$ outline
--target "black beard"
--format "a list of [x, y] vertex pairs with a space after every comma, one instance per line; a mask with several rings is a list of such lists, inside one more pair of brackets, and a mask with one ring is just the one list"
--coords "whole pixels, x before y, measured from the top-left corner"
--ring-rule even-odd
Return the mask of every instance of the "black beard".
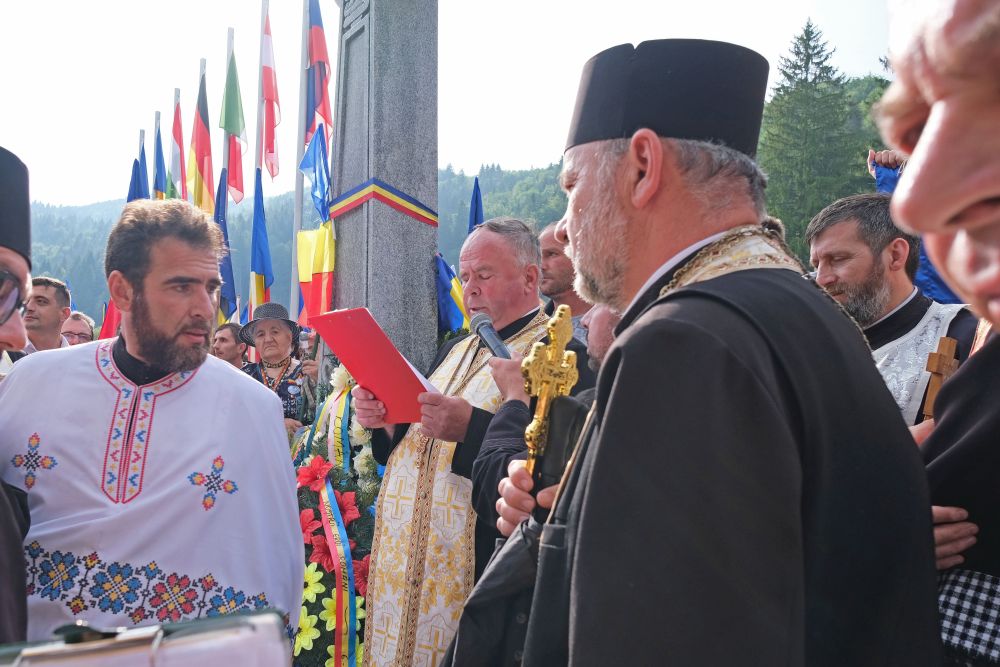
[[193, 347], [180, 344], [177, 340], [181, 334], [167, 335], [155, 328], [152, 323], [147, 303], [141, 293], [136, 292], [132, 312], [132, 325], [135, 332], [136, 342], [146, 363], [169, 373], [188, 371], [198, 368], [206, 359], [209, 349], [209, 339], [212, 333], [210, 324], [206, 331], [204, 344]]

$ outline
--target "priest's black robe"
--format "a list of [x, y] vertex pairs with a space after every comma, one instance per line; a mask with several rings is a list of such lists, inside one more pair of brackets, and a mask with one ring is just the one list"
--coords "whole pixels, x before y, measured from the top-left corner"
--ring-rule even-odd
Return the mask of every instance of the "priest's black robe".
[[[474, 463], [481, 450], [487, 430], [494, 416], [491, 412], [473, 406], [472, 414], [465, 438], [457, 443], [452, 462], [452, 473], [471, 479]], [[476, 557], [475, 578], [480, 576], [493, 551], [496, 539], [499, 534], [494, 523], [488, 523], [477, 517], [475, 532], [475, 545]], [[372, 454], [380, 464], [385, 465], [392, 451], [403, 438], [411, 424], [398, 424], [394, 431], [392, 439], [385, 430], [379, 429], [372, 433]], [[567, 345], [567, 349], [576, 352], [579, 377], [574, 393], [594, 386], [596, 375], [589, 367], [589, 359], [585, 346], [573, 338]], [[501, 340], [507, 340], [525, 328], [537, 314], [537, 309], [497, 331]], [[452, 348], [471, 334], [467, 334], [449, 340], [442, 345], [426, 374], [428, 378], [445, 359]]]
[[935, 428], [923, 445], [932, 503], [936, 505], [961, 507], [969, 512], [968, 520], [978, 525], [977, 542], [962, 554], [966, 561], [944, 573], [941, 580], [940, 600], [946, 646], [958, 650], [964, 644], [983, 647], [983, 652], [972, 651], [963, 653], [966, 660], [984, 659], [992, 651], [1000, 650], [1000, 630], [995, 621], [1000, 602], [1000, 337], [994, 333], [982, 348], [970, 357], [942, 387], [935, 403], [936, 419]]
[[8, 484], [0, 482], [0, 644], [25, 641], [27, 619], [26, 592], [27, 577], [23, 544], [23, 539], [27, 532], [30, 524], [26, 492]]
[[658, 300], [670, 272], [648, 289], [625, 314], [598, 377], [596, 414], [544, 532], [524, 654], [525, 665], [739, 665], [784, 666], [941, 665], [931, 523], [926, 479], [918, 453], [857, 329], [815, 285], [789, 270], [756, 268], [697, 283]]

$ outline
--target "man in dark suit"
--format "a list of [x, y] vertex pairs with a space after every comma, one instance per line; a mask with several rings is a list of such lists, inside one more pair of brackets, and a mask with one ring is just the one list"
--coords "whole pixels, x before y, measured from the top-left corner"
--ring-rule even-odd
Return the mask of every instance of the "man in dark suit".
[[586, 63], [560, 177], [569, 203], [556, 235], [569, 245], [581, 297], [620, 309], [624, 313], [598, 379], [596, 409], [561, 485], [540, 542], [539, 567], [523, 656], [523, 664], [798, 665], [940, 665], [931, 521], [925, 477], [917, 451], [854, 323], [810, 280], [776, 234], [763, 228], [765, 177], [754, 162], [769, 67], [761, 56], [737, 45], [696, 40], [663, 40], [609, 48]]

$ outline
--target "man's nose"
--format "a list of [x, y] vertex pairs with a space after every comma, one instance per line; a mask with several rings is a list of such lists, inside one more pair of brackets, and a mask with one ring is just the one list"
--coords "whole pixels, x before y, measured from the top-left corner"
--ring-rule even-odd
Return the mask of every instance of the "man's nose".
[[556, 224], [554, 237], [561, 245], [568, 245], [568, 233], [567, 229], [566, 216], [564, 215]]

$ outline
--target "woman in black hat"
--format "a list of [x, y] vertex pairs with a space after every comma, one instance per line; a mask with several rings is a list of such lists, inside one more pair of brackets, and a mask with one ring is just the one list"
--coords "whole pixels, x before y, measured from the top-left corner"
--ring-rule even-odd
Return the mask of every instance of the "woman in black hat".
[[257, 350], [259, 362], [245, 365], [242, 370], [277, 394], [283, 405], [286, 428], [291, 435], [305, 424], [300, 421], [303, 396], [303, 384], [306, 380], [302, 363], [294, 357], [294, 347], [299, 331], [298, 325], [290, 319], [286, 308], [279, 303], [265, 303], [254, 309], [254, 319], [242, 327], [239, 334], [241, 340]]

